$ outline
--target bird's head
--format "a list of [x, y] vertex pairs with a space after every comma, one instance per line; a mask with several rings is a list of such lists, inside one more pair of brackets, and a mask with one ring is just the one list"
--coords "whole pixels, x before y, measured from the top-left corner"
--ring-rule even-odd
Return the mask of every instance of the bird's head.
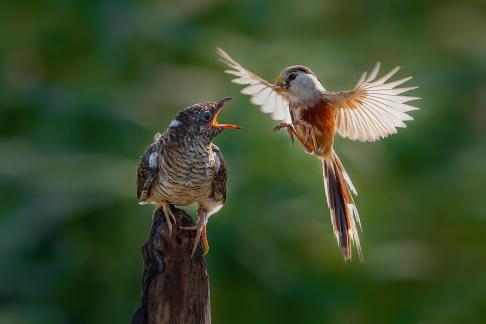
[[324, 89], [316, 75], [307, 67], [300, 65], [286, 67], [281, 73], [277, 79], [274, 88], [277, 92], [285, 93], [290, 96], [298, 97], [299, 98], [311, 96]]
[[170, 125], [170, 128], [182, 130], [191, 134], [197, 137], [211, 141], [216, 136], [224, 129], [240, 129], [240, 126], [229, 124], [220, 124], [217, 119], [219, 114], [226, 102], [234, 99], [229, 97], [228, 98], [224, 98], [216, 102], [195, 104], [186, 108], [180, 112]]

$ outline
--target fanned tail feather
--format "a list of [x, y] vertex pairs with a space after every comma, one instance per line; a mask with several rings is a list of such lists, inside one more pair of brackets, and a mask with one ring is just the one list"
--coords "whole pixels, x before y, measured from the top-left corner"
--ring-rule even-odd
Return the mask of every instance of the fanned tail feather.
[[353, 200], [352, 193], [357, 194], [355, 189], [340, 160], [333, 150], [331, 156], [322, 157], [324, 182], [327, 201], [330, 211], [333, 229], [337, 241], [342, 250], [345, 261], [352, 259], [352, 247], [355, 246], [360, 260], [363, 261], [363, 257], [357, 227], [357, 223], [361, 227], [359, 216], [358, 212]]

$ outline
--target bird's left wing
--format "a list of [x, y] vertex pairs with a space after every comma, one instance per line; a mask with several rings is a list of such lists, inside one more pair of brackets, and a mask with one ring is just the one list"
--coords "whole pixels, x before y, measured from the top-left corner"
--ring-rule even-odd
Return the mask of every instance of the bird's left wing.
[[244, 68], [232, 58], [222, 49], [218, 48], [216, 52], [219, 56], [221, 61], [230, 67], [230, 69], [224, 71], [227, 73], [238, 77], [232, 80], [232, 82], [237, 84], [248, 85], [240, 91], [244, 94], [250, 95], [252, 103], [261, 107], [261, 111], [271, 115], [274, 120], [284, 121], [290, 124], [291, 120], [288, 98], [285, 95], [274, 90], [274, 86], [270, 83], [248, 70]]
[[418, 110], [418, 108], [404, 103], [412, 100], [421, 99], [417, 97], [405, 96], [400, 94], [418, 88], [416, 87], [397, 87], [411, 79], [411, 77], [404, 78], [393, 82], [386, 82], [399, 70], [398, 66], [380, 78], [376, 80], [380, 67], [378, 62], [369, 75], [365, 72], [360, 79], [353, 90], [344, 92], [327, 92], [324, 96], [337, 110], [337, 132], [343, 137], [347, 137], [353, 140], [368, 141], [372, 142], [397, 132], [398, 127], [406, 127], [404, 121], [413, 120], [413, 118], [406, 113], [413, 110]]

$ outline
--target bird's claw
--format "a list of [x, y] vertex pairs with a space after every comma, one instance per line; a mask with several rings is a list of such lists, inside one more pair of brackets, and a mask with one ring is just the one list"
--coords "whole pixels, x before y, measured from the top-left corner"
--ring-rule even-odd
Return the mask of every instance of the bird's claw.
[[172, 232], [172, 221], [175, 225], [177, 223], [175, 214], [173, 212], [170, 204], [163, 204], [162, 206], [165, 217], [169, 230], [169, 236], [171, 236]]
[[206, 236], [206, 225], [202, 223], [195, 224], [197, 225], [186, 227], [179, 227], [180, 229], [187, 230], [197, 230], [196, 235], [193, 247], [191, 254], [191, 258], [195, 257], [194, 256], [200, 241], [202, 241], [204, 251], [203, 255], [207, 254], [209, 250], [209, 247]]
[[288, 132], [291, 142], [292, 145], [294, 142], [294, 137], [292, 131], [292, 125], [288, 123], [283, 122], [274, 127], [274, 132], [278, 131], [283, 128], [286, 128]]
[[206, 230], [206, 214], [200, 210], [198, 212], [199, 216], [199, 220], [197, 224], [192, 226], [183, 227], [179, 227], [180, 229], [187, 230], [197, 230], [196, 235], [193, 247], [191, 254], [192, 259], [196, 251], [200, 241], [202, 241], [204, 252], [203, 256], [207, 254], [209, 250], [209, 246], [207, 241]]

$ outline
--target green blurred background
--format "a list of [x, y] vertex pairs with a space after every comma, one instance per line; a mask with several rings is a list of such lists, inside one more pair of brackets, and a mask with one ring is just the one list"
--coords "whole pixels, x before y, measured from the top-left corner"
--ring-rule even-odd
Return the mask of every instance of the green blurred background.
[[[216, 139], [229, 164], [229, 192], [226, 207], [211, 219], [208, 230], [211, 250], [207, 258], [211, 282], [213, 323], [486, 323], [486, 188], [486, 4], [483, 0], [459, 1], [244, 1], [109, 1], [53, 0], [45, 1], [1, 1], [0, 12], [0, 323], [127, 323], [140, 301], [142, 260], [140, 252], [151, 223], [152, 208], [136, 204], [135, 177], [138, 159], [157, 131], [163, 131], [179, 110], [193, 103], [236, 96], [220, 119], [242, 125], [243, 131], [226, 131]], [[422, 97], [414, 122], [394, 136], [376, 143], [364, 143], [338, 139], [335, 147], [361, 195], [356, 198], [363, 224], [362, 241], [366, 263], [344, 263], [334, 239], [325, 201], [319, 161], [303, 153], [299, 145], [290, 146], [286, 133], [273, 134], [274, 121], [260, 113], [229, 79], [213, 52], [220, 45], [248, 68], [273, 81], [284, 66], [304, 63], [315, 71], [329, 90], [351, 89], [361, 74], [380, 60], [386, 70], [401, 64], [400, 76], [415, 76], [409, 84], [421, 87], [412, 94]]]

